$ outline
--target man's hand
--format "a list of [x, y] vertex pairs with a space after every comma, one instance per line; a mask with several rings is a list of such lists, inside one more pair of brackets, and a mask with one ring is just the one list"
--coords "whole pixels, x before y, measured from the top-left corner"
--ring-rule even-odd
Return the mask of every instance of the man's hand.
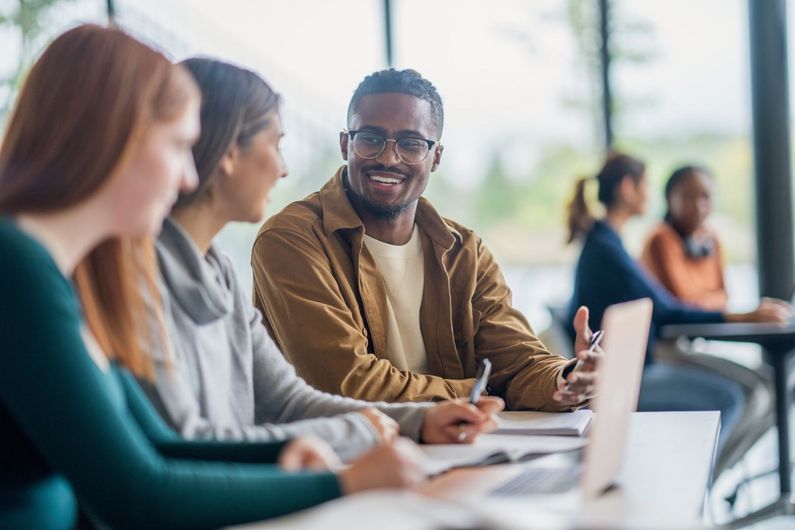
[[504, 403], [501, 398], [492, 396], [481, 396], [478, 401], [476, 406], [471, 404], [465, 399], [461, 398], [443, 402], [429, 409], [424, 420], [421, 431], [421, 440], [425, 443], [433, 444], [454, 443], [473, 443], [479, 434], [492, 431], [497, 427], [498, 422], [496, 413], [504, 409]]
[[366, 418], [378, 433], [380, 439], [379, 443], [389, 443], [397, 439], [399, 432], [399, 426], [397, 422], [385, 414], [374, 408], [368, 408], [358, 412]]
[[[598, 375], [597, 369], [602, 353], [601, 349], [597, 348], [593, 351], [589, 352], [591, 338], [593, 334], [588, 324], [589, 314], [588, 308], [583, 306], [578, 309], [573, 322], [576, 333], [575, 346], [576, 355], [564, 370], [568, 372], [566, 379], [560, 383], [552, 398], [565, 405], [576, 406], [592, 398], [594, 394]], [[578, 360], [582, 361], [579, 369], [575, 372], [566, 369], [574, 367]]]
[[573, 325], [576, 335], [574, 347], [574, 351], [578, 352], [589, 349], [593, 334], [589, 326], [589, 309], [585, 306], [581, 306], [576, 313], [573, 320]]

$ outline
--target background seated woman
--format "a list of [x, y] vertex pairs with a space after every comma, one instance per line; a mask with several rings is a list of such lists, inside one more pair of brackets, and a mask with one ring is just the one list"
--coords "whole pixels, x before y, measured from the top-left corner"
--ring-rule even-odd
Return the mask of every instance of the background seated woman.
[[705, 223], [712, 210], [713, 182], [712, 176], [703, 168], [691, 165], [678, 168], [670, 176], [665, 186], [666, 213], [664, 219], [650, 234], [645, 244], [640, 260], [648, 272], [678, 299], [708, 310], [726, 310], [728, 299], [724, 279], [721, 246], [716, 234]]

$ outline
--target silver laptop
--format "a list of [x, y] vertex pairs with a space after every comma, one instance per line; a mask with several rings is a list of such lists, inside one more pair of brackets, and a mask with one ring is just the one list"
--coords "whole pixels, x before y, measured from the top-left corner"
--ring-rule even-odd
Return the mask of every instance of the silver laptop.
[[609, 306], [604, 314], [603, 321], [604, 338], [602, 347], [604, 355], [600, 363], [596, 397], [591, 402], [596, 415], [589, 433], [589, 444], [585, 449], [583, 463], [559, 467], [540, 466], [532, 467], [490, 492], [491, 495], [502, 496], [526, 495], [533, 493], [561, 493], [569, 491], [579, 485], [584, 496], [588, 498], [596, 497], [612, 485], [621, 468], [626, 442], [629, 420], [637, 405], [652, 312], [652, 301], [647, 298]]

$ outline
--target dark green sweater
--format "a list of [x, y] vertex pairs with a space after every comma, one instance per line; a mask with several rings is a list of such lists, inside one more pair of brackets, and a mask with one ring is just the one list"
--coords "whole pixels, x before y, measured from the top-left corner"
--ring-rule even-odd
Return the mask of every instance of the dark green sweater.
[[75, 523], [77, 499], [93, 519], [113, 527], [214, 527], [264, 519], [309, 507], [341, 495], [337, 479], [332, 473], [285, 473], [272, 465], [283, 443], [184, 442], [163, 424], [128, 372], [115, 366], [106, 373], [90, 357], [81, 338], [81, 310], [71, 284], [60, 272], [46, 249], [19, 230], [9, 218], [0, 217], [0, 528], [71, 528]]

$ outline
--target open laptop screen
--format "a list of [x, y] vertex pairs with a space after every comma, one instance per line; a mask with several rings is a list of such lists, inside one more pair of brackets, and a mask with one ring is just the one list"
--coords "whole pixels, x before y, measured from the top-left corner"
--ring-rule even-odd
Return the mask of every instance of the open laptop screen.
[[630, 416], [637, 406], [647, 341], [651, 322], [652, 300], [645, 298], [608, 307], [603, 318], [604, 339], [602, 347], [604, 355], [600, 362], [596, 394], [592, 404], [595, 414], [590, 434], [590, 442], [585, 452], [582, 488], [585, 497], [594, 497], [611, 485], [618, 474], [622, 464]]

